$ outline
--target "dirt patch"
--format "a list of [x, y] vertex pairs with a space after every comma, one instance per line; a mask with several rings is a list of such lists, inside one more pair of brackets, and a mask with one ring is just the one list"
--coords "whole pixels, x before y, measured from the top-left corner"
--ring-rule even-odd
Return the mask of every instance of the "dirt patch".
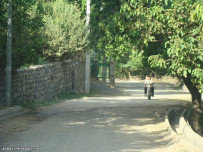
[[0, 110], [6, 109], [7, 107], [0, 105]]
[[18, 117], [17, 117], [14, 119], [9, 119], [1, 121], [0, 131], [1, 133], [18, 132], [22, 132], [29, 129], [35, 124], [39, 123], [44, 120], [44, 118], [38, 114], [36, 113], [29, 113], [29, 114]]

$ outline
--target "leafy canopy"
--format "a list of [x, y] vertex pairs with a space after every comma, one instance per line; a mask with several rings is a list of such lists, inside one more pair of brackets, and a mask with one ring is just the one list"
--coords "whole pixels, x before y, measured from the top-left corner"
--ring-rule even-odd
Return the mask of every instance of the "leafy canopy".
[[81, 13], [77, 8], [76, 6], [67, 3], [66, 1], [62, 0], [57, 0], [53, 2], [52, 2], [51, 6], [47, 14], [44, 18], [45, 26], [45, 31], [47, 38], [46, 40], [48, 44], [48, 46], [44, 52], [44, 55], [49, 59], [60, 60], [69, 58], [73, 57], [78, 54], [84, 54], [86, 46], [87, 46], [87, 33], [84, 19], [81, 19]]
[[[142, 0], [120, 0], [120, 6], [116, 6], [121, 9], [111, 14], [105, 19], [99, 23], [99, 29], [105, 33], [99, 37], [97, 48], [105, 51], [106, 55], [111, 56], [118, 62], [123, 64], [122, 68], [137, 70], [132, 63], [136, 63], [138, 67], [142, 67], [147, 69], [151, 66], [151, 70], [155, 70], [157, 72], [167, 70], [168, 74], [175, 75], [181, 78], [191, 77], [193, 84], [198, 87], [201, 92], [203, 89], [203, 72], [202, 29], [202, 1], [192, 0]], [[141, 53], [142, 57], [137, 56]], [[135, 62], [139, 59], [139, 63]]]
[[[38, 58], [40, 57], [42, 52], [41, 49], [44, 43], [43, 38], [43, 30], [42, 32], [41, 28], [43, 25], [42, 17], [43, 15], [38, 4], [35, 0], [16, 0], [18, 1], [13, 1], [13, 19], [12, 46], [12, 52], [13, 56], [12, 60], [13, 64], [13, 68], [18, 68], [23, 65], [31, 64], [35, 64], [38, 62]], [[5, 69], [6, 65], [6, 56], [7, 28], [7, 1], [3, 0], [4, 1], [0, 1], [0, 70], [1, 70]]]
[[[66, 59], [74, 57], [77, 54], [83, 55], [85, 51], [87, 37], [85, 23], [84, 19], [81, 16], [81, 12], [73, 3], [73, 1], [69, 0], [17, 0], [13, 2], [13, 30], [12, 41], [13, 39], [12, 48], [12, 67], [15, 69], [29, 66], [29, 65], [45, 63], [49, 60], [52, 61]], [[0, 1], [0, 70], [4, 70], [6, 66], [6, 57], [7, 25], [7, 1], [3, 0], [4, 1]]]

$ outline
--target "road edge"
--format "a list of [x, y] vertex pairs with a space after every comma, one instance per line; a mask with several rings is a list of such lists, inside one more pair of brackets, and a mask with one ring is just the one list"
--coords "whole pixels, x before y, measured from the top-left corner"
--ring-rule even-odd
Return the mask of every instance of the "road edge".
[[0, 121], [11, 118], [22, 115], [23, 114], [27, 114], [27, 113], [31, 111], [29, 110], [25, 110], [24, 112], [22, 106], [14, 106], [16, 107], [5, 108], [7, 109], [0, 110]]
[[181, 130], [181, 132], [185, 140], [192, 145], [198, 149], [198, 150], [202, 150], [203, 148], [203, 137], [200, 136], [200, 135], [193, 131], [193, 130], [190, 125], [186, 122], [185, 117], [187, 113], [187, 109], [185, 109], [182, 113], [180, 118], [179, 125], [179, 126]]

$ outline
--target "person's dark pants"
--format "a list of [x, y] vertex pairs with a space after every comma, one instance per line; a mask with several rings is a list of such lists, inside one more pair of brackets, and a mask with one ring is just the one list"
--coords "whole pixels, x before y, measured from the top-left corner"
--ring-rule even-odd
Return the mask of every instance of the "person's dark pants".
[[153, 85], [151, 89], [152, 93], [153, 98], [154, 96], [154, 87]]
[[[153, 85], [151, 89], [152, 92], [152, 96], [154, 96], [154, 87]], [[147, 91], [147, 87], [145, 87], [144, 89], [144, 93], [146, 96]]]
[[144, 89], [144, 93], [146, 96], [147, 91], [147, 87], [145, 87]]

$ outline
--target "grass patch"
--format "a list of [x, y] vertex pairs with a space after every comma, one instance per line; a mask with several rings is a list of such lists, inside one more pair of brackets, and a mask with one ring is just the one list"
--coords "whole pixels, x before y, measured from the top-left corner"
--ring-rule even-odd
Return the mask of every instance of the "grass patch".
[[61, 94], [56, 97], [52, 99], [39, 102], [26, 102], [21, 104], [21, 106], [22, 106], [27, 109], [29, 109], [33, 111], [35, 111], [44, 107], [45, 107], [55, 104], [59, 103], [63, 103], [65, 99], [66, 100], [78, 99], [86, 96], [90, 96], [91, 94], [90, 95], [80, 94], [75, 93], [72, 93], [68, 94]]

